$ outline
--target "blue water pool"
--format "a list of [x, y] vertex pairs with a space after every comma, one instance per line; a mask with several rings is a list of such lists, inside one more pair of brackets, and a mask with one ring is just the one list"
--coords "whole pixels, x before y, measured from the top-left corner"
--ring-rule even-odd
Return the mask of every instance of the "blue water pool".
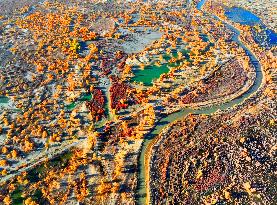
[[258, 17], [254, 14], [249, 11], [246, 10], [242, 8], [237, 7], [234, 7], [226, 9], [225, 13], [226, 17], [234, 22], [239, 23], [245, 25], [252, 25], [259, 24], [261, 21], [259, 17]]
[[[244, 25], [248, 25], [252, 27], [251, 30], [254, 36], [254, 40], [262, 46], [267, 47], [269, 47], [277, 45], [277, 34], [272, 30], [266, 27], [263, 23], [259, 17], [249, 11], [246, 10], [242, 8], [236, 7], [231, 7], [233, 8], [228, 8], [225, 10], [225, 14], [228, 19], [234, 22]], [[253, 27], [257, 25], [260, 26], [261, 29], [258, 30]]]

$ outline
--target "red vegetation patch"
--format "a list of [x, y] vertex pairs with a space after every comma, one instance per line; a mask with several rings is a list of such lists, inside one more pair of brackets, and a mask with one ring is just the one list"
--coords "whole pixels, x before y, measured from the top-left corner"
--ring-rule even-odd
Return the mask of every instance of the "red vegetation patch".
[[91, 94], [93, 95], [92, 100], [86, 103], [86, 104], [90, 111], [93, 117], [96, 121], [100, 120], [103, 116], [105, 112], [104, 107], [105, 101], [103, 93], [100, 89], [94, 89]]
[[124, 102], [127, 100], [128, 95], [128, 91], [130, 87], [126, 84], [117, 80], [113, 80], [113, 83], [110, 89], [111, 96], [110, 94], [111, 102], [111, 108], [114, 109], [118, 110], [125, 109], [128, 107], [128, 104]]
[[235, 93], [240, 90], [248, 79], [246, 72], [243, 67], [239, 61], [235, 59], [225, 64], [221, 69], [217, 71], [208, 79], [203, 80], [198, 86], [191, 89], [191, 91], [186, 94], [182, 99], [182, 103], [186, 104], [202, 102], [219, 98], [228, 96]]
[[201, 180], [196, 183], [195, 189], [198, 191], [206, 191], [210, 188], [211, 188], [216, 185], [221, 184], [225, 182], [226, 178], [222, 171], [218, 168], [214, 168], [208, 173], [207, 177], [202, 178]]

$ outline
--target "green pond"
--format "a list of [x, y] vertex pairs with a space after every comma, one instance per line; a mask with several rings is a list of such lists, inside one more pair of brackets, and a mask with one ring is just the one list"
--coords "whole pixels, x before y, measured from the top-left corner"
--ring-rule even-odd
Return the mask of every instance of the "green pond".
[[76, 104], [74, 101], [73, 103], [71, 103], [65, 107], [69, 110], [71, 110], [75, 108]]
[[0, 104], [5, 104], [9, 102], [9, 98], [5, 96], [0, 96]]
[[134, 71], [135, 78], [134, 76], [132, 79], [132, 81], [135, 82], [141, 82], [145, 85], [147, 86], [151, 86], [153, 84], [152, 81], [158, 79], [162, 74], [170, 72], [169, 71], [169, 67], [166, 65], [156, 66], [158, 65], [151, 65], [147, 66], [142, 70], [139, 69]]
[[86, 94], [82, 96], [79, 100], [80, 101], [90, 101], [92, 99], [92, 95], [90, 94]]
[[66, 105], [66, 108], [69, 110], [71, 110], [75, 108], [77, 104], [78, 100], [79, 102], [90, 101], [92, 99], [92, 95], [90, 94], [85, 94], [83, 95], [82, 95], [80, 99], [76, 100], [76, 102], [73, 102], [68, 105]]
[[[170, 67], [175, 67], [180, 66], [181, 61], [177, 61], [176, 63], [170, 63], [164, 64], [159, 66], [154, 64], [146, 66], [145, 67], [144, 69], [138, 69], [133, 71], [134, 75], [135, 75], [131, 80], [131, 82], [141, 82], [146, 86], [151, 86], [153, 85], [153, 81], [157, 79], [163, 74], [165, 74], [169, 72], [170, 71]], [[173, 54], [165, 54], [164, 53], [163, 58], [165, 61], [169, 61], [172, 57], [177, 58], [178, 56], [177, 50], [171, 53]], [[189, 60], [189, 55], [187, 54], [190, 52], [184, 49], [183, 49], [179, 51], [184, 55], [186, 60]], [[137, 68], [139, 67], [134, 67]]]

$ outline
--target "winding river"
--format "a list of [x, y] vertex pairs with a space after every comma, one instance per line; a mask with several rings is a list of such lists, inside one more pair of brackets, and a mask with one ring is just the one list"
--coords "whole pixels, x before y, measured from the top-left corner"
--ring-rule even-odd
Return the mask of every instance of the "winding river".
[[[219, 105], [213, 105], [213, 106], [196, 110], [191, 108], [187, 108], [175, 113], [171, 114], [166, 117], [161, 119], [158, 123], [153, 129], [145, 138], [142, 145], [139, 161], [138, 183], [137, 192], [137, 204], [143, 205], [147, 203], [147, 199], [146, 196], [148, 195], [150, 190], [147, 190], [146, 181], [146, 169], [148, 165], [145, 166], [145, 160], [147, 156], [149, 148], [159, 134], [166, 126], [175, 121], [182, 119], [190, 113], [195, 114], [212, 114], [219, 110], [225, 110], [230, 109], [235, 106], [240, 104], [248, 98], [258, 90], [262, 83], [263, 75], [261, 70], [261, 66], [258, 60], [255, 56], [239, 39], [240, 31], [231, 25], [226, 22], [222, 21], [226, 26], [234, 32], [233, 40], [237, 42], [246, 52], [250, 58], [253, 65], [254, 65], [256, 74], [256, 78], [254, 83], [246, 93], [237, 98]], [[206, 0], [201, 0], [200, 3], [201, 5], [197, 7], [200, 11]], [[217, 16], [211, 16], [214, 18], [221, 21]]]

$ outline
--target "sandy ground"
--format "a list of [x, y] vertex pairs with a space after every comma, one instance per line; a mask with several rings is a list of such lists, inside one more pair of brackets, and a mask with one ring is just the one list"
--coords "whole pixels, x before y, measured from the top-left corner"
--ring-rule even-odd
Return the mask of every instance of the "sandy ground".
[[23, 7], [33, 5], [38, 3], [42, 0], [0, 0], [0, 15], [8, 15], [17, 10]]
[[[131, 35], [131, 39], [132, 40], [126, 41], [122, 44], [123, 51], [129, 54], [132, 53], [138, 53], [144, 50], [144, 48], [156, 40], [160, 39], [161, 38], [163, 34], [161, 32], [155, 31], [147, 31], [149, 32], [141, 33], [135, 33], [127, 34]], [[126, 30], [125, 32], [127, 32]]]

